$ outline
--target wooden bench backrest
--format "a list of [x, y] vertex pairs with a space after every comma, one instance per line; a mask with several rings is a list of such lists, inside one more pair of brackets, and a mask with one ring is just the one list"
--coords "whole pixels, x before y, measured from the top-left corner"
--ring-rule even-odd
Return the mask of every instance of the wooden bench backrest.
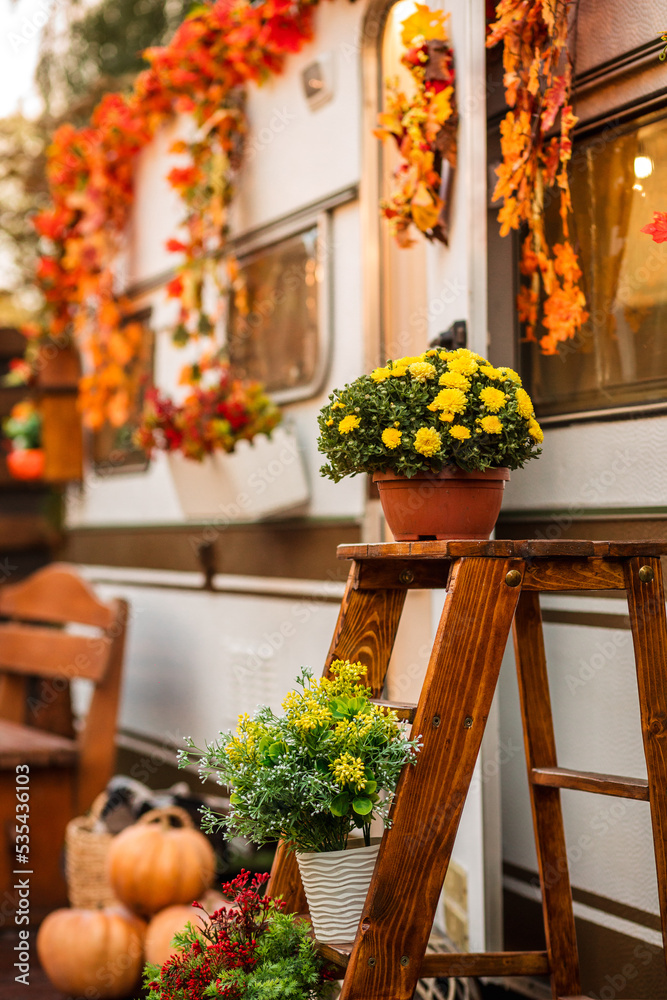
[[[80, 753], [77, 783], [77, 800], [82, 811], [89, 807], [112, 773], [115, 754], [115, 736], [127, 617], [127, 603], [121, 600], [102, 603], [86, 582], [67, 564], [51, 564], [20, 583], [6, 585], [0, 589], [0, 618], [11, 620], [0, 622], [0, 718], [74, 737], [69, 688], [71, 679], [84, 678], [94, 682], [94, 690], [84, 724], [76, 735]], [[54, 627], [69, 624], [92, 626], [95, 634], [75, 635]], [[34, 678], [42, 678], [36, 688]]]

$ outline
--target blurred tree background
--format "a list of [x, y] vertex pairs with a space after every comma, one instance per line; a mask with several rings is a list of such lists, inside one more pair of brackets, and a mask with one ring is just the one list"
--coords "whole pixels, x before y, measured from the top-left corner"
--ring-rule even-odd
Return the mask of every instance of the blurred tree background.
[[166, 43], [191, 6], [191, 0], [106, 0], [93, 6], [83, 0], [70, 0], [59, 4], [43, 29], [35, 81], [43, 104], [38, 118], [26, 118], [20, 111], [0, 121], [0, 326], [20, 325], [36, 315], [42, 303], [32, 281], [40, 242], [30, 222], [32, 216], [48, 203], [48, 193], [45, 174], [46, 153], [52, 132], [66, 120], [80, 127], [87, 123], [94, 108], [105, 92], [129, 89], [136, 74], [145, 67], [140, 53], [147, 47]]

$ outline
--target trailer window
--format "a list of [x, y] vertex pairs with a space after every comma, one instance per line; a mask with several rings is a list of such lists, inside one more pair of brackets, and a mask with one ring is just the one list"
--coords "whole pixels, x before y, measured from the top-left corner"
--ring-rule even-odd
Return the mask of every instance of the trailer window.
[[320, 323], [323, 263], [318, 257], [318, 225], [240, 258], [238, 276], [231, 299], [228, 332], [228, 347], [231, 364], [240, 378], [260, 379], [272, 393], [302, 389], [316, 381], [320, 360]]
[[576, 340], [563, 344], [557, 356], [543, 356], [535, 343], [522, 343], [522, 370], [540, 415], [547, 416], [667, 401], [667, 244], [657, 244], [639, 230], [652, 219], [654, 211], [667, 211], [667, 121], [662, 120], [621, 132], [618, 127], [578, 146], [573, 162], [572, 189], [574, 216], [573, 236], [579, 250], [590, 319]]

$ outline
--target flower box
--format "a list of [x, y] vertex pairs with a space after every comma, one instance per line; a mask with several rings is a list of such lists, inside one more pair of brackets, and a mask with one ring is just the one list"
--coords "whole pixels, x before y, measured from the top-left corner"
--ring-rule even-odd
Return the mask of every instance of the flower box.
[[286, 513], [294, 513], [308, 503], [310, 493], [297, 439], [293, 432], [282, 427], [277, 427], [270, 438], [262, 434], [257, 435], [252, 442], [240, 441], [232, 453], [218, 451], [199, 462], [185, 457], [180, 453], [169, 453], [168, 458], [172, 477], [184, 517], [191, 520], [253, 521]]

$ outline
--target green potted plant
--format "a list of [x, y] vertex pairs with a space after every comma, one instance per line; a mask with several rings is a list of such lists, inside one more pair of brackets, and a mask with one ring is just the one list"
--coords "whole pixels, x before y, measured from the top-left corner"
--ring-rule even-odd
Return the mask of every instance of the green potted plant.
[[329, 459], [320, 472], [337, 482], [347, 475], [370, 473], [378, 486], [385, 516], [396, 540], [415, 540], [426, 537], [487, 539], [499, 514], [505, 481], [509, 480], [509, 472], [540, 454], [543, 433], [535, 417], [533, 404], [517, 373], [506, 367], [495, 367], [467, 348], [451, 351], [432, 349], [419, 355], [394, 360], [332, 393], [319, 416], [319, 450]]
[[[212, 774], [231, 791], [228, 817], [207, 813], [204, 823], [211, 829], [221, 826], [231, 835], [244, 835], [257, 844], [282, 839], [288, 850], [295, 850], [316, 936], [321, 941], [340, 942], [354, 939], [380, 845], [371, 843], [370, 830], [374, 817], [389, 825], [389, 810], [403, 765], [415, 762], [419, 743], [408, 739], [393, 711], [370, 703], [371, 690], [362, 681], [367, 669], [361, 664], [335, 660], [327, 676], [316, 682], [306, 668], [297, 680], [300, 690], [291, 692], [283, 702], [284, 715], [276, 716], [267, 706], [257, 710], [253, 717], [242, 715], [236, 733], [226, 733], [202, 752], [190, 741], [180, 760], [185, 763], [198, 756], [202, 778]], [[349, 837], [356, 829], [362, 836]]]
[[42, 436], [42, 422], [40, 414], [32, 401], [26, 400], [15, 405], [7, 418], [3, 422], [3, 432], [11, 447], [6, 459], [9, 472], [14, 478], [22, 480], [37, 480], [43, 478], [45, 467], [45, 453], [41, 446]]
[[261, 888], [268, 879], [268, 875], [255, 876], [251, 881], [248, 871], [243, 872], [221, 888], [231, 903], [209, 914], [200, 903], [192, 903], [200, 912], [199, 925], [191, 921], [184, 931], [175, 936], [176, 951], [162, 966], [146, 965], [144, 980], [148, 1000], [198, 1000], [222, 998], [229, 1000], [322, 1000], [332, 994], [332, 983], [327, 977], [324, 963], [318, 956], [306, 923], [283, 911], [283, 902], [260, 894]]

